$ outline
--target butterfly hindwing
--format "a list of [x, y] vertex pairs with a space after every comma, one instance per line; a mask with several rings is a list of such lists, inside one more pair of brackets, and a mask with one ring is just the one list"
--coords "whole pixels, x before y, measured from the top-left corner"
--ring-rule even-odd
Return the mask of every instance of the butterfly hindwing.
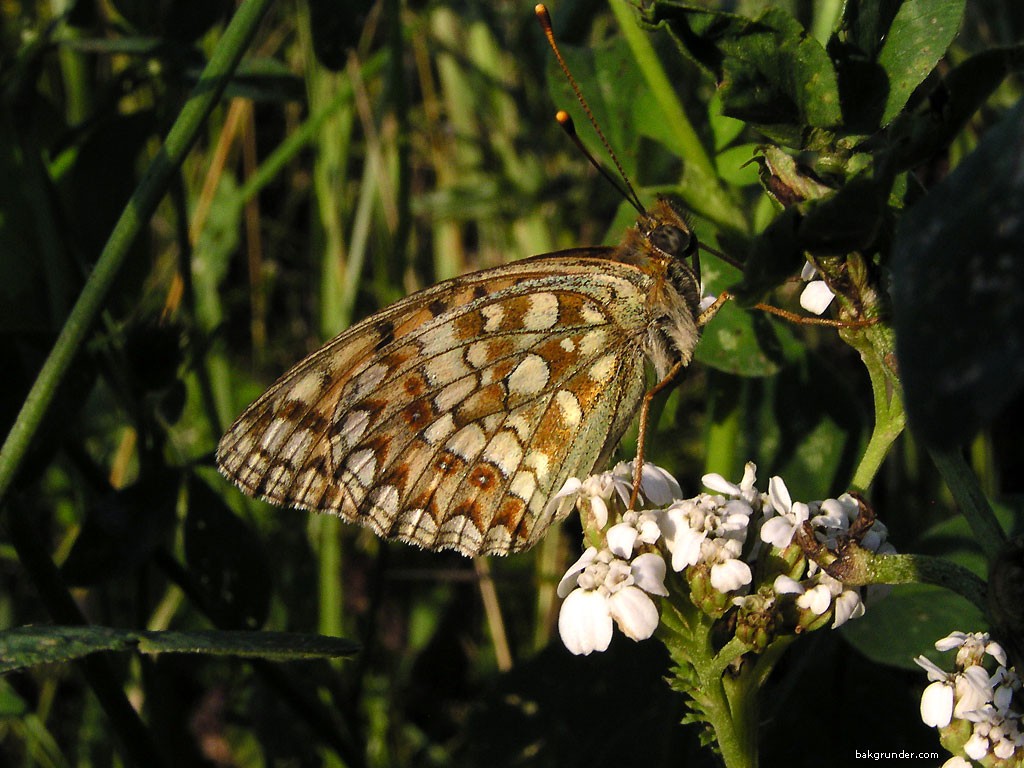
[[644, 391], [642, 340], [650, 320], [645, 305], [651, 279], [642, 269], [606, 259], [604, 249], [582, 249], [528, 260], [450, 280], [413, 295], [349, 329], [298, 364], [241, 415], [219, 444], [218, 461], [223, 471], [249, 494], [275, 503], [334, 513], [373, 528], [378, 534], [434, 549], [453, 548], [466, 554], [505, 553], [530, 547], [552, 522], [548, 502], [569, 476], [588, 474], [610, 452], [635, 413]]

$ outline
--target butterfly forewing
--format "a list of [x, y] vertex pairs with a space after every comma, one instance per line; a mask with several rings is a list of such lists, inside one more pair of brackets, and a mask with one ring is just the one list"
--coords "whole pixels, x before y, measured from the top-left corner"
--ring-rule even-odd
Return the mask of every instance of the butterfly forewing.
[[644, 358], [664, 335], [658, 329], [664, 318], [681, 312], [692, 326], [696, 299], [682, 301], [667, 281], [665, 259], [649, 259], [634, 246], [625, 259], [621, 249], [579, 249], [535, 258], [451, 280], [415, 294], [347, 330], [294, 367], [240, 416], [219, 443], [217, 460], [222, 471], [249, 494], [275, 503], [331, 513], [371, 527], [377, 534], [434, 549], [452, 548], [468, 555], [509, 553], [530, 547], [553, 522], [556, 507], [548, 502], [569, 477], [586, 475], [607, 458], [637, 410], [645, 389]]

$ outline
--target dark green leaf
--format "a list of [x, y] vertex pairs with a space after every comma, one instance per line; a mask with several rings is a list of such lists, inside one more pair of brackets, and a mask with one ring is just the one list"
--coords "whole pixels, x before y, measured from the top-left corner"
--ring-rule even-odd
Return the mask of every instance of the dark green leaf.
[[1023, 101], [989, 132], [957, 169], [906, 214], [897, 234], [893, 252], [894, 304], [897, 352], [911, 425], [930, 444], [945, 447], [961, 445], [992, 420], [1024, 383], [1024, 219], [1024, 105]]
[[111, 0], [114, 7], [136, 28], [146, 33], [186, 40], [195, 40], [225, 15], [230, 6], [227, 0], [139, 0]]
[[[706, 327], [695, 353], [695, 359], [702, 364], [727, 372], [743, 376], [761, 377], [775, 374], [784, 363], [798, 353], [798, 347], [789, 329], [760, 312], [745, 310], [731, 301], [726, 303]], [[708, 292], [717, 294], [739, 279], [738, 269], [718, 261], [702, 260], [702, 277]]]
[[356, 47], [363, 32], [364, 25], [373, 4], [370, 0], [307, 0], [309, 10], [310, 28], [315, 53], [320, 63], [329, 69], [338, 71], [345, 67], [347, 51]]
[[806, 260], [798, 242], [798, 234], [801, 216], [797, 207], [791, 207], [775, 218], [753, 242], [744, 267], [742, 281], [729, 288], [741, 305], [750, 306], [761, 301], [767, 293], [777, 287], [787, 278], [798, 273]]
[[903, 3], [892, 22], [878, 55], [878, 64], [886, 74], [889, 87], [881, 124], [886, 125], [901, 111], [916, 88], [934, 68], [957, 34], [964, 12], [966, 0], [909, 0]]
[[791, 15], [777, 8], [767, 8], [755, 19], [719, 12], [672, 0], [661, 0], [653, 5], [647, 15], [648, 22], [664, 25], [685, 55], [709, 71], [719, 84], [724, 114], [751, 123], [769, 137], [792, 146], [801, 146], [808, 128], [833, 129], [839, 125], [841, 117], [836, 74], [825, 51]]
[[874, 243], [885, 214], [889, 191], [888, 186], [873, 179], [859, 178], [852, 181], [831, 195], [818, 201], [810, 201], [802, 206], [805, 213], [798, 230], [799, 245], [804, 250], [816, 255], [839, 255], [868, 249]]
[[163, 653], [194, 653], [287, 661], [350, 656], [358, 651], [358, 645], [346, 639], [326, 636], [277, 632], [213, 631], [181, 632], [150, 632], [94, 626], [26, 626], [0, 632], [0, 674], [48, 663], [65, 663], [97, 652], [133, 650], [148, 654]]
[[888, 124], [905, 106], [912, 93], [932, 71], [956, 35], [965, 6], [965, 0], [851, 0], [844, 5], [843, 18], [828, 44], [828, 50], [836, 65], [842, 96], [843, 112], [847, 130], [868, 133]]
[[895, 120], [889, 131], [889, 139], [896, 155], [895, 166], [897, 170], [913, 168], [944, 152], [957, 135], [1011, 72], [1018, 71], [1024, 66], [1024, 44], [1009, 48], [1000, 48], [983, 51], [962, 62], [947, 74], [931, 96], [927, 111], [902, 115]]

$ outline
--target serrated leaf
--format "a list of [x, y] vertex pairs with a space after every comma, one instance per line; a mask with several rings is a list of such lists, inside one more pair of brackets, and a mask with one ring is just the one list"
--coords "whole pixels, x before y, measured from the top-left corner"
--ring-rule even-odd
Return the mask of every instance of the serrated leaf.
[[987, 424], [1024, 384], [1024, 218], [1024, 101], [1020, 103], [983, 138], [974, 152], [904, 216], [893, 247], [894, 307], [898, 359], [906, 394], [906, 404], [912, 427], [928, 444], [944, 447], [962, 445]]

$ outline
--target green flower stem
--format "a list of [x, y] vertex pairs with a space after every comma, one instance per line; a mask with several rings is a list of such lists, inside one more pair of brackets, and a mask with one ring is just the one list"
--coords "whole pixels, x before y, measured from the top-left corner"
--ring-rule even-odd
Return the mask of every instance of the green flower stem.
[[942, 587], [962, 596], [984, 611], [987, 609], [987, 589], [985, 581], [966, 568], [948, 560], [930, 556], [913, 554], [877, 555], [859, 549], [856, 568], [842, 573], [843, 583], [851, 585], [890, 584], [888, 585], [923, 583]]
[[748, 649], [735, 638], [716, 654], [711, 644], [712, 633], [712, 619], [691, 605], [679, 606], [662, 601], [662, 621], [657, 634], [668, 650], [674, 663], [670, 686], [690, 698], [693, 715], [683, 722], [699, 721], [711, 727], [719, 751], [726, 768], [756, 768], [757, 761], [758, 690], [765, 677], [756, 671], [760, 664], [751, 665], [734, 677], [726, 669]]
[[989, 503], [982, 490], [977, 475], [972, 471], [959, 449], [949, 449], [929, 448], [932, 459], [947, 485], [988, 559], [993, 560], [1006, 542], [1006, 536], [999, 524]]
[[25, 401], [0, 453], [0, 502], [4, 499], [32, 440], [59, 386], [92, 325], [133, 243], [155, 210], [223, 91], [273, 0], [248, 0], [241, 4], [226, 29], [193, 91], [171, 128], [164, 145], [153, 160], [114, 228]]
[[865, 329], [841, 332], [842, 338], [859, 352], [870, 378], [874, 404], [874, 424], [872, 434], [851, 482], [851, 489], [863, 492], [870, 487], [893, 443], [903, 431], [906, 421], [901, 384], [892, 366], [885, 361], [894, 359], [894, 342], [892, 329], [883, 323]]

